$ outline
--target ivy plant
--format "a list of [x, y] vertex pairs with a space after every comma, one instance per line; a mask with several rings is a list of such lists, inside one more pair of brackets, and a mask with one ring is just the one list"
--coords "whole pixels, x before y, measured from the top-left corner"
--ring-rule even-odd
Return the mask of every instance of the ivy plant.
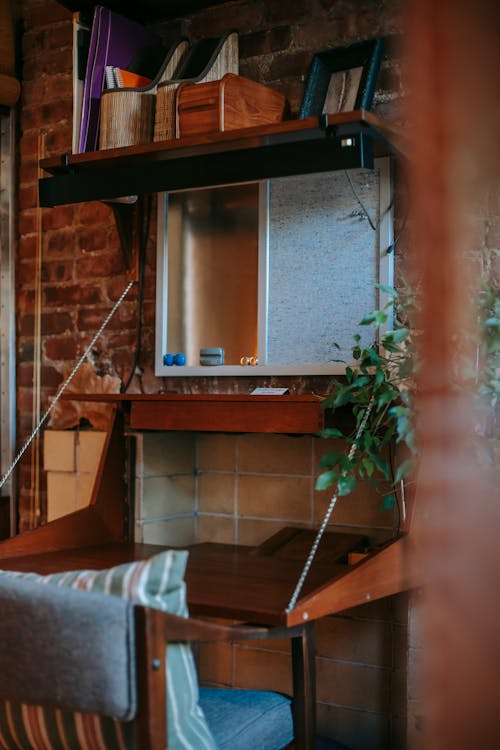
[[[321, 471], [316, 482], [316, 490], [323, 490], [335, 484], [338, 497], [352, 493], [359, 481], [369, 481], [378, 488], [381, 482], [393, 489], [383, 497], [382, 509], [392, 508], [396, 502], [396, 488], [402, 479], [409, 475], [413, 467], [415, 448], [412, 416], [414, 391], [413, 378], [416, 367], [413, 344], [414, 330], [408, 323], [416, 304], [415, 298], [408, 289], [400, 293], [389, 287], [378, 287], [389, 296], [385, 308], [372, 312], [360, 321], [360, 326], [373, 326], [378, 335], [378, 345], [362, 346], [360, 333], [353, 336], [352, 357], [354, 364], [345, 368], [345, 376], [333, 378], [330, 394], [322, 401], [322, 408], [332, 415], [341, 408], [350, 407], [354, 418], [353, 428], [345, 432], [338, 427], [327, 427], [319, 434], [325, 438], [338, 438], [342, 440], [342, 449], [329, 451], [321, 458], [320, 467]], [[394, 321], [392, 330], [383, 331], [391, 314]], [[407, 450], [396, 451], [393, 459], [393, 447], [403, 443]], [[396, 457], [401, 453], [405, 456], [400, 460]]]

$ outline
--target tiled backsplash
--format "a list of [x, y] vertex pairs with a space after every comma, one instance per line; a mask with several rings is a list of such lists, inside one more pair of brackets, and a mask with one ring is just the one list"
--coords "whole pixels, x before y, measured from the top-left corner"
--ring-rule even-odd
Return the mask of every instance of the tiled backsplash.
[[[317, 527], [329, 503], [331, 491], [315, 492], [314, 485], [321, 455], [334, 446], [333, 442], [309, 436], [162, 432], [138, 434], [137, 438], [136, 541], [180, 546], [201, 541], [257, 545], [285, 526]], [[382, 750], [405, 747], [406, 713], [407, 610], [405, 596], [377, 601], [319, 621], [317, 625], [317, 712], [320, 733], [344, 743], [352, 750]], [[287, 692], [292, 687], [288, 641], [260, 643], [258, 648], [223, 644], [202, 646], [198, 653], [200, 678], [204, 682], [245, 687], [265, 687]], [[338, 500], [331, 518], [332, 528], [364, 534], [374, 543], [392, 537], [397, 519], [395, 512], [381, 509], [381, 499], [369, 484]]]

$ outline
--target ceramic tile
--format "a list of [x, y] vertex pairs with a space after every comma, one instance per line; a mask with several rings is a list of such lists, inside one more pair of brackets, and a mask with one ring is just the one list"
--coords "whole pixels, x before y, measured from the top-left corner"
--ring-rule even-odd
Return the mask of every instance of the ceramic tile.
[[218, 513], [235, 514], [235, 506], [236, 479], [234, 474], [216, 473], [201, 473], [198, 477], [198, 507], [199, 511], [207, 513]]
[[195, 523], [194, 518], [179, 518], [168, 521], [157, 521], [153, 523], [146, 523], [142, 525], [142, 542], [148, 544], [168, 545], [181, 547], [192, 544], [196, 541], [195, 536]]
[[235, 524], [233, 519], [219, 516], [199, 514], [197, 522], [197, 542], [212, 542], [230, 544], [235, 544]]
[[197, 435], [197, 449], [198, 453], [197, 466], [198, 470], [227, 471], [235, 471], [236, 447], [237, 436], [215, 433], [201, 434]]
[[243, 475], [238, 478], [238, 515], [243, 516], [248, 516], [266, 518], [277, 518], [309, 522], [311, 515], [311, 480], [299, 477], [272, 477]]
[[238, 470], [242, 472], [271, 473], [297, 475], [310, 475], [312, 470], [312, 455], [311, 438], [306, 436], [263, 435], [248, 434], [239, 436], [238, 443]]
[[195, 481], [194, 476], [178, 475], [176, 476], [153, 476], [145, 477], [143, 481], [143, 499], [142, 506], [144, 519], [161, 518], [184, 513], [193, 513], [195, 505]]
[[193, 473], [195, 465], [195, 434], [187, 432], [156, 432], [144, 434], [143, 445], [143, 470], [144, 476], [153, 476], [182, 473]]

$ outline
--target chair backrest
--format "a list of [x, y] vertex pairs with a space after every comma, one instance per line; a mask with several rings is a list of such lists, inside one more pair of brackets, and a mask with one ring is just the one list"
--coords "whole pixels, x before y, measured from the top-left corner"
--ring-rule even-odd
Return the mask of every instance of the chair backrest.
[[114, 596], [65, 588], [2, 575], [0, 579], [0, 661], [2, 678], [0, 682], [0, 698], [17, 702], [109, 716], [125, 721], [133, 719], [137, 714], [134, 608], [131, 603]]

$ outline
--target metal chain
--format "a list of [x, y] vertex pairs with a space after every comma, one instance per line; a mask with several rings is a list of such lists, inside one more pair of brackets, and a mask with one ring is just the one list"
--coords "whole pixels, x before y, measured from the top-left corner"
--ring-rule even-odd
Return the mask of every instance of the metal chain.
[[83, 354], [45, 412], [7, 471], [0, 481], [0, 490], [12, 473], [17, 464], [36, 436], [52, 410], [68, 386], [87, 357], [92, 348], [104, 330], [114, 314], [131, 288], [136, 283], [133, 279], [127, 286], [118, 299], [93, 338]]
[[[306, 561], [295, 589], [286, 610], [287, 614], [294, 608], [303, 585], [313, 561], [325, 530], [338, 498], [337, 492], [332, 497], [320, 527], [315, 538], [308, 557]], [[348, 455], [349, 460], [352, 460], [357, 450], [357, 442], [365, 427], [373, 406], [374, 400], [372, 396], [357, 430], [356, 436]]]

